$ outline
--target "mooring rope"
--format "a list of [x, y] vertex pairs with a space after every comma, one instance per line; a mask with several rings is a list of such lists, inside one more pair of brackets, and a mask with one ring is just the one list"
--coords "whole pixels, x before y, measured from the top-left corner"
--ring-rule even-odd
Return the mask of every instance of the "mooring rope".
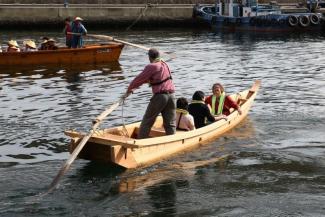
[[126, 28], [127, 31], [131, 29], [144, 15], [145, 17], [145, 13], [149, 6], [152, 7], [151, 4], [147, 3], [149, 4], [146, 4], [144, 9], [142, 10], [140, 14], [137, 18], [130, 26]]

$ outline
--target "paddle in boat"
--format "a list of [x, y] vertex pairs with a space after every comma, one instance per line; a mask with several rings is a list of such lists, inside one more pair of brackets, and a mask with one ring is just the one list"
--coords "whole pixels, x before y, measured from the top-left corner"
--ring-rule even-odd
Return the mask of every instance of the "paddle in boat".
[[56, 50], [43, 50], [31, 52], [4, 52], [0, 53], [0, 66], [15, 66], [38, 65], [48, 65], [53, 64], [57, 65], [70, 64], [96, 64], [101, 63], [114, 62], [118, 61], [122, 50], [125, 44], [114, 42], [107, 42], [109, 43], [101, 44], [87, 45], [82, 48], [74, 49], [70, 49], [65, 47], [61, 47]]
[[[133, 123], [128, 125], [105, 129], [97, 130], [89, 135], [89, 139], [86, 139], [87, 142], [84, 147], [80, 152], [78, 156], [80, 158], [97, 161], [114, 163], [126, 168], [134, 168], [149, 165], [183, 151], [208, 142], [220, 136], [233, 128], [245, 119], [256, 96], [260, 86], [260, 81], [255, 81], [254, 85], [249, 89], [230, 96], [240, 105], [242, 112], [240, 116], [235, 109], [227, 118], [213, 123], [201, 128], [191, 131], [178, 131], [173, 135], [165, 135], [162, 118], [158, 117], [150, 133], [150, 138], [142, 139], [136, 139], [140, 124], [140, 122]], [[73, 152], [87, 134], [74, 131], [64, 131], [67, 136], [71, 137], [70, 152]]]

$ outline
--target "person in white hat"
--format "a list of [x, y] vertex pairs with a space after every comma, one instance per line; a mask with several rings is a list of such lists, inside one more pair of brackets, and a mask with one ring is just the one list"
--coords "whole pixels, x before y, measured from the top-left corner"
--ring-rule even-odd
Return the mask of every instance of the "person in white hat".
[[35, 42], [31, 40], [26, 40], [28, 41], [24, 41], [23, 43], [25, 46], [24, 50], [22, 51], [27, 52], [32, 52], [37, 51], [37, 48]]
[[11, 40], [7, 42], [8, 48], [7, 47], [7, 52], [20, 52], [19, 46], [15, 40]]
[[58, 48], [58, 46], [54, 43], [56, 43], [54, 39], [50, 38], [47, 40], [47, 50], [57, 50]]
[[72, 37], [72, 48], [80, 48], [84, 45], [82, 36], [87, 34], [87, 31], [83, 24], [80, 22], [84, 20], [83, 19], [79, 17], [75, 17], [74, 21], [71, 28], [73, 36]]

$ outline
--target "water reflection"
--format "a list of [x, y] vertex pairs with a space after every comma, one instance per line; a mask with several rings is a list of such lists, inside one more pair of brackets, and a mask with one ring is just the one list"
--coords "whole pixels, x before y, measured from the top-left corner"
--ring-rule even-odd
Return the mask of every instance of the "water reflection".
[[154, 208], [151, 214], [153, 216], [161, 217], [170, 216], [176, 216], [177, 213], [176, 204], [177, 193], [175, 184], [173, 180], [167, 180], [163, 182], [149, 188], [147, 188], [147, 192], [150, 197], [150, 201], [152, 205]]
[[85, 73], [89, 71], [99, 71], [107, 75], [113, 73], [121, 73], [122, 71], [121, 66], [119, 62], [111, 62], [113, 63], [101, 64], [85, 64], [63, 65], [62, 66], [58, 65], [34, 66], [10, 66], [10, 68], [1, 66], [0, 71], [1, 78], [11, 77], [12, 78], [16, 78], [23, 77], [31, 79], [48, 79], [62, 76], [67, 78], [68, 83], [70, 79], [72, 81], [77, 81], [72, 77], [76, 74]]
[[203, 160], [199, 160], [187, 162], [182, 162], [174, 163], [170, 165], [166, 165], [161, 168], [154, 168], [152, 171], [150, 168], [143, 171], [139, 174], [135, 173], [136, 174], [126, 174], [121, 176], [117, 186], [119, 192], [122, 193], [135, 191], [142, 190], [148, 188], [152, 186], [159, 185], [159, 183], [164, 182], [169, 179], [184, 180], [186, 183], [186, 178], [190, 178], [196, 174], [197, 168], [204, 167], [211, 165], [216, 166], [222, 171], [225, 167], [226, 163], [231, 156], [232, 155], [224, 155], [219, 157], [212, 157], [209, 159]]
[[[158, 215], [162, 213], [179, 216], [268, 216], [272, 215], [285, 216], [322, 216], [324, 181], [324, 140], [324, 85], [325, 55], [324, 34], [277, 35], [216, 33], [210, 31], [164, 30], [153, 31], [114, 32], [110, 35], [149, 47], [153, 46], [168, 51], [176, 51], [177, 58], [170, 62], [177, 96], [191, 97], [196, 88], [208, 93], [214, 82], [222, 82], [229, 93], [235, 93], [251, 85], [253, 80], [262, 79], [262, 86], [250, 113], [249, 118], [233, 130], [208, 144], [173, 157], [151, 167], [132, 171], [110, 172], [113, 168], [76, 160], [57, 191], [44, 201], [27, 210], [21, 198], [44, 189], [60, 168], [60, 162], [68, 158], [67, 147], [68, 139], [63, 135], [64, 128], [75, 128], [81, 131], [87, 131], [91, 120], [124, 93], [129, 82], [141, 71], [148, 60], [145, 51], [128, 47], [123, 50], [118, 68], [112, 66], [92, 67], [76, 70], [58, 67], [52, 69], [40, 67], [23, 72], [19, 69], [1, 71], [0, 78], [0, 159], [1, 193], [0, 216], [25, 216], [28, 211], [37, 216], [115, 216]], [[144, 86], [127, 100], [124, 114], [125, 122], [133, 122], [141, 119], [151, 94], [149, 88]], [[102, 126], [121, 125], [121, 111], [117, 109]], [[214, 163], [213, 159], [225, 154], [231, 155], [229, 160]], [[155, 195], [161, 194], [165, 191], [171, 193], [160, 200]], [[21, 38], [28, 34], [18, 32], [14, 38]], [[64, 39], [57, 33], [51, 33], [53, 37]], [[22, 208], [16, 212], [17, 205]], [[180, 167], [176, 162], [182, 162]]]

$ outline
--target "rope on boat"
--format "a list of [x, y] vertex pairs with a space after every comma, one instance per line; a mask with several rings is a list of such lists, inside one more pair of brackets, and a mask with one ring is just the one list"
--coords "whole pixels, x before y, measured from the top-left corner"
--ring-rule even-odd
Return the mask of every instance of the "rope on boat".
[[122, 102], [122, 123], [123, 127], [122, 130], [123, 128], [122, 132], [123, 136], [125, 136], [129, 138], [130, 138], [129, 134], [126, 128], [124, 120], [124, 110], [125, 98]]

